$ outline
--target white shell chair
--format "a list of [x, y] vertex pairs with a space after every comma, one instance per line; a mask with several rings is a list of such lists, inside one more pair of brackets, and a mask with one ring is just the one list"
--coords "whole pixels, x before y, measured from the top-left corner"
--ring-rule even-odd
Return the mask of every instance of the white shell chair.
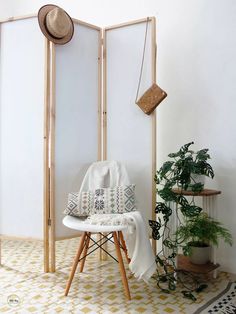
[[[107, 226], [103, 225], [95, 225], [89, 224], [83, 219], [71, 216], [65, 216], [62, 223], [67, 227], [71, 229], [77, 230], [82, 232], [82, 234], [79, 247], [73, 263], [72, 269], [69, 277], [65, 292], [65, 296], [68, 295], [75, 272], [79, 262], [80, 262], [80, 272], [83, 272], [86, 256], [99, 248], [100, 248], [118, 262], [125, 293], [128, 300], [131, 300], [129, 288], [121, 252], [121, 247], [123, 250], [128, 263], [130, 260], [128, 256], [126, 247], [122, 232], [127, 227], [120, 225], [111, 225]], [[115, 161], [100, 161], [92, 164], [89, 168], [86, 174], [80, 189], [80, 192], [84, 191], [93, 190], [98, 188], [111, 187], [122, 185], [129, 185], [130, 183], [125, 167], [121, 164]], [[108, 252], [102, 246], [108, 241], [112, 241], [115, 245], [118, 261]], [[100, 234], [101, 238], [97, 242], [92, 238], [90, 234]], [[90, 247], [89, 245], [90, 241], [94, 242]], [[92, 249], [89, 254], [88, 251], [89, 249]], [[114, 242], [111, 239], [113, 238]]]

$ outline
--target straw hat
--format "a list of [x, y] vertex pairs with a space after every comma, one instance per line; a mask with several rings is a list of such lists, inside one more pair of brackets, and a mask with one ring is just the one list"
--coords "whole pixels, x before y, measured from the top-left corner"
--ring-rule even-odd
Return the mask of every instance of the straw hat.
[[38, 20], [40, 28], [43, 33], [48, 39], [56, 44], [61, 44], [61, 45], [65, 44], [71, 40], [74, 32], [74, 27], [73, 22], [71, 18], [64, 10], [59, 7], [55, 5], [48, 4], [41, 7], [38, 13]]

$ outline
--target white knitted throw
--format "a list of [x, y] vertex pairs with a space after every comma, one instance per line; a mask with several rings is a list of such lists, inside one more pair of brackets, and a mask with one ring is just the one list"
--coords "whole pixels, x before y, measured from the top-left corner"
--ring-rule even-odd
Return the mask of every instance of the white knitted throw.
[[127, 247], [129, 256], [131, 260], [129, 264], [129, 268], [136, 278], [141, 279], [147, 282], [152, 275], [156, 270], [156, 266], [155, 259], [148, 236], [145, 223], [140, 212], [138, 211], [134, 211], [121, 214], [94, 214], [87, 218], [86, 223], [100, 225], [117, 225], [128, 226], [122, 230]]
[[87, 218], [85, 222], [90, 224], [101, 225], [120, 225], [129, 226], [131, 223], [132, 225], [133, 219], [129, 217], [128, 217], [124, 214], [93, 214]]

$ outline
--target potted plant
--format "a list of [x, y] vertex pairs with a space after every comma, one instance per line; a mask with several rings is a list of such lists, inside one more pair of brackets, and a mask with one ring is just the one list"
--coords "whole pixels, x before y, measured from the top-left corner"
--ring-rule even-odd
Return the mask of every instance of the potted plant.
[[[203, 189], [204, 185], [202, 182], [206, 175], [211, 178], [215, 177], [214, 176], [214, 172], [211, 166], [208, 162], [210, 156], [207, 149], [202, 149], [198, 151], [194, 151], [189, 149], [190, 146], [194, 144], [194, 142], [191, 142], [181, 147], [179, 151], [175, 153], [171, 153], [167, 156], [172, 160], [166, 162], [160, 170], [159, 175], [163, 178], [162, 171], [167, 172], [165, 171], [174, 173], [174, 178], [178, 187], [185, 190], [190, 189], [196, 192]], [[164, 173], [165, 175], [168, 173]]]
[[201, 213], [191, 218], [187, 218], [184, 224], [179, 226], [176, 232], [177, 241], [179, 244], [184, 243], [183, 248], [183, 254], [190, 257], [190, 261], [195, 264], [203, 264], [207, 263], [210, 259], [210, 250], [212, 245], [218, 246], [220, 239], [224, 240], [227, 244], [232, 245], [232, 237], [230, 233], [219, 221], [215, 220], [210, 217], [205, 213]]
[[[201, 182], [197, 182], [194, 176], [197, 175], [201, 175], [213, 178], [214, 176], [214, 172], [211, 166], [208, 162], [210, 156], [208, 153], [208, 149], [202, 149], [196, 152], [188, 148], [194, 144], [194, 141], [184, 145], [175, 153], [171, 153], [167, 156], [171, 159], [166, 161], [157, 172], [154, 178], [157, 185], [157, 194], [161, 197], [162, 201], [157, 202], [156, 213], [163, 213], [165, 218], [167, 214], [172, 212], [172, 211], [169, 205], [170, 202], [174, 202], [185, 216], [191, 217], [200, 213], [202, 209], [194, 204], [194, 197], [190, 202], [181, 193], [181, 192], [190, 188], [192, 191], [197, 193], [203, 190], [204, 186]], [[175, 194], [174, 188], [178, 188], [180, 190], [179, 194]]]
[[[201, 175], [213, 178], [215, 173], [208, 161], [211, 157], [208, 153], [208, 149], [202, 149], [195, 152], [189, 148], [195, 143], [191, 142], [184, 145], [177, 152], [168, 154], [169, 160], [165, 161], [156, 174], [154, 178], [157, 188], [158, 201], [155, 210], [157, 216], [157, 220], [149, 220], [149, 224], [152, 229], [152, 239], [161, 241], [161, 249], [156, 256], [157, 270], [157, 284], [163, 291], [168, 292], [176, 289], [176, 272], [180, 271], [176, 268], [176, 257], [178, 253], [179, 244], [175, 234], [171, 234], [169, 225], [172, 215], [178, 220], [178, 226], [182, 224], [180, 217], [182, 216], [186, 219], [195, 217], [201, 213], [202, 208], [196, 205], [194, 199], [194, 194], [190, 199], [184, 195], [184, 191], [190, 188], [196, 195], [204, 189], [203, 184], [195, 179], [194, 175]], [[192, 289], [186, 288], [187, 290], [182, 291], [184, 295], [195, 301], [192, 291], [199, 291], [204, 288], [196, 282], [196, 286]], [[177, 187], [178, 193], [175, 192]]]

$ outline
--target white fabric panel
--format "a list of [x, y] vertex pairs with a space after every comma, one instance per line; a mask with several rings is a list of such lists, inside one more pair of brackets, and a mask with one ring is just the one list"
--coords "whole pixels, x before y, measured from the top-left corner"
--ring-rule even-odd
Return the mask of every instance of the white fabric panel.
[[55, 137], [56, 141], [55, 146], [55, 205], [56, 227], [56, 237], [63, 237], [73, 234], [71, 230], [62, 225], [62, 220], [64, 216], [63, 212], [67, 202], [67, 197], [69, 192], [78, 191], [81, 183], [88, 167], [91, 163], [97, 160], [98, 136], [98, 51], [99, 31], [85, 26], [75, 24], [75, 31], [74, 36], [71, 42], [64, 46], [56, 46], [56, 132]]
[[[144, 41], [145, 36], [146, 22], [138, 24], [132, 25], [106, 31], [106, 44], [107, 48], [106, 52], [107, 62], [107, 159], [110, 160], [114, 159], [123, 162], [126, 166], [132, 184], [136, 184], [136, 192], [139, 209], [142, 213], [146, 222], [152, 218], [152, 138], [151, 117], [144, 114], [135, 103], [136, 94], [141, 65]], [[151, 86], [152, 81], [151, 60], [151, 24], [149, 21], [146, 50], [140, 94], [142, 94], [146, 88]]]
[[0, 58], [1, 64], [0, 75], [1, 73], [0, 110], [0, 234], [11, 236], [41, 238], [43, 237], [43, 132], [44, 98], [44, 38], [39, 29], [38, 23], [36, 18], [27, 19], [1, 24], [1, 54]]

